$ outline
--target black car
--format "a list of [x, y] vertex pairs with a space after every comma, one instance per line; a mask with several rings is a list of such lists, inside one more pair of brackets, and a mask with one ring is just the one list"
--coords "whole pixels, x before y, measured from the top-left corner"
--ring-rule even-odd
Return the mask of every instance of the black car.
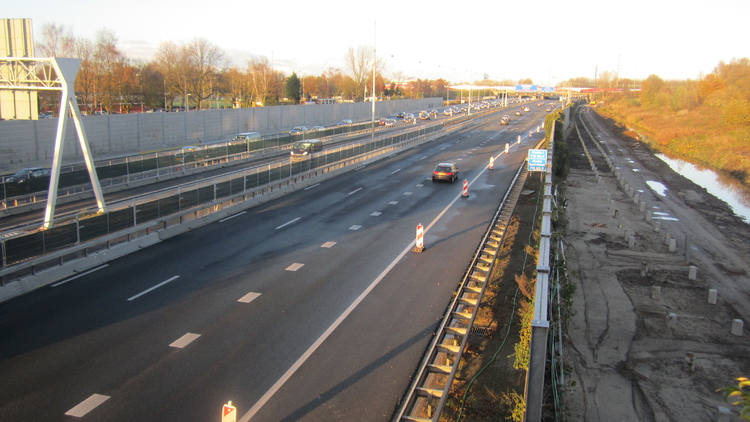
[[459, 171], [454, 163], [439, 163], [436, 167], [432, 175], [432, 181], [435, 182], [438, 180], [444, 180], [452, 182], [458, 180]]
[[397, 115], [398, 118], [404, 118], [406, 113], [402, 111], [400, 112], [398, 112]]
[[25, 193], [40, 191], [48, 189], [51, 174], [49, 168], [40, 168], [36, 167], [23, 169], [11, 176], [5, 179], [5, 184], [16, 189], [14, 189]]

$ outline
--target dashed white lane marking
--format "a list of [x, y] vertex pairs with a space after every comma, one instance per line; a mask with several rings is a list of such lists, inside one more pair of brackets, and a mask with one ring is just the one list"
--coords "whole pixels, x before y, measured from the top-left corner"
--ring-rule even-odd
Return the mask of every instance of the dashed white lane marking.
[[356, 171], [366, 168], [365, 167], [367, 166], [363, 166], [359, 167], [354, 169]]
[[220, 220], [218, 221], [221, 223], [239, 216], [244, 214], [248, 211], [243, 211], [239, 213], [238, 213]]
[[292, 220], [286, 223], [285, 223], [280, 226], [276, 227], [276, 231], [277, 230], [281, 229], [300, 220], [300, 218], [296, 218]]
[[394, 205], [398, 204], [399, 201], [391, 201], [390, 200], [389, 205]]
[[321, 183], [316, 183], [316, 184], [309, 186], [303, 189], [304, 190], [308, 190], [314, 188], [321, 185], [319, 184]]
[[379, 212], [377, 211], [370, 214], [372, 216], [378, 216], [382, 214], [382, 212]]
[[187, 333], [169, 345], [170, 347], [181, 348], [185, 347], [201, 336], [200, 334]]
[[65, 413], [66, 416], [82, 417], [111, 397], [109, 396], [97, 394], [93, 394], [88, 398]]
[[338, 242], [334, 242], [330, 241], [325, 243], [320, 247], [327, 248], [331, 248]]
[[303, 267], [306, 264], [299, 263], [295, 263], [286, 268], [287, 271], [296, 271]]
[[51, 287], [56, 287], [62, 285], [66, 283], [74, 280], [78, 278], [94, 272], [109, 266], [109, 264], [105, 264], [87, 271], [77, 275], [71, 277], [65, 280], [56, 283], [51, 285]]
[[404, 192], [404, 195], [408, 196], [412, 194], [412, 192]]
[[260, 293], [250, 292], [245, 295], [239, 299], [238, 298], [238, 302], [245, 303], [249, 303], [261, 295]]
[[126, 300], [131, 301], [156, 289], [180, 277], [179, 275], [176, 275], [162, 282], [131, 297]]
[[349, 227], [349, 230], [353, 230], [355, 231], [361, 228], [363, 226], [359, 225], [353, 225]]
[[419, 187], [423, 187], [424, 185], [425, 184], [421, 184], [421, 183], [414, 186]]
[[351, 195], [358, 192], [359, 191], [363, 189], [363, 187], [362, 189], [361, 187], [353, 191], [349, 192], [348, 196], [349, 195]]
[[390, 173], [393, 174], [394, 174], [401, 171], [401, 169], [398, 169], [396, 170]]

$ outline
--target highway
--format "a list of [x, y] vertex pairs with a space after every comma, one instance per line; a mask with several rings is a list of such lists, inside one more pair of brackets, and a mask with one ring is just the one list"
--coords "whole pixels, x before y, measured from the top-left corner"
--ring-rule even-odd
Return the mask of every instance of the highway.
[[[389, 421], [479, 241], [526, 152], [544, 133], [528, 134], [543, 122], [544, 109], [533, 104], [524, 116], [512, 116], [511, 126], [500, 126], [500, 112], [480, 119], [459, 131], [187, 233], [113, 261], [88, 274], [68, 279], [0, 304], [0, 421], [61, 421], [77, 417], [84, 421], [219, 421], [222, 405], [230, 400], [238, 408], [238, 421]], [[461, 171], [459, 183], [432, 183], [430, 174], [438, 162], [455, 162]], [[425, 225], [425, 252], [412, 253], [416, 224]], [[461, 197], [461, 182], [469, 181], [469, 197]], [[514, 145], [519, 134], [523, 141], [498, 157], [509, 142]], [[495, 171], [486, 170], [490, 156], [496, 156]]]

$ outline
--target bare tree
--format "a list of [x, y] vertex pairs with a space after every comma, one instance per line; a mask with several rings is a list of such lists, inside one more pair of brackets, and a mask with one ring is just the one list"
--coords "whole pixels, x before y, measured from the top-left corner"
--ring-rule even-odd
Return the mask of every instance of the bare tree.
[[226, 55], [216, 46], [212, 44], [207, 40], [202, 38], [197, 38], [184, 47], [183, 52], [187, 69], [187, 80], [189, 93], [194, 96], [198, 104], [198, 108], [201, 108], [202, 101], [211, 97], [221, 75], [225, 71], [228, 66]]
[[45, 57], [63, 57], [76, 58], [75, 51], [76, 40], [71, 29], [62, 25], [57, 25], [53, 23], [45, 23], [42, 27], [42, 33], [40, 42], [36, 45], [38, 56]]
[[372, 77], [374, 65], [375, 69], [375, 73], [381, 71], [384, 65], [383, 61], [377, 58], [375, 50], [372, 46], [361, 45], [356, 48], [350, 46], [344, 57], [344, 61], [351, 74], [355, 87], [357, 97], [360, 91], [364, 97], [365, 87]]
[[170, 105], [164, 104], [170, 111], [174, 106], [174, 99], [178, 96], [185, 96], [187, 91], [186, 80], [186, 65], [182, 56], [180, 47], [175, 43], [171, 41], [163, 41], [159, 46], [155, 58], [156, 67], [163, 76], [164, 80], [164, 95], [167, 99]]

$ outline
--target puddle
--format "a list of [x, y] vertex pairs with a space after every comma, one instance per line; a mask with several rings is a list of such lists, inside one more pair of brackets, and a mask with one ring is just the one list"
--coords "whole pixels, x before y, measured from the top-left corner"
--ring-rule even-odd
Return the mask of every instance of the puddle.
[[703, 170], [691, 163], [684, 161], [670, 158], [661, 154], [657, 154], [658, 159], [659, 158], [680, 174], [706, 189], [709, 193], [726, 202], [732, 209], [736, 215], [743, 217], [746, 221], [750, 221], [750, 199], [747, 193], [737, 187], [721, 182], [718, 174], [710, 170]]
[[663, 197], [666, 197], [666, 193], [667, 189], [662, 183], [654, 181], [646, 181], [647, 184], [654, 192]]

